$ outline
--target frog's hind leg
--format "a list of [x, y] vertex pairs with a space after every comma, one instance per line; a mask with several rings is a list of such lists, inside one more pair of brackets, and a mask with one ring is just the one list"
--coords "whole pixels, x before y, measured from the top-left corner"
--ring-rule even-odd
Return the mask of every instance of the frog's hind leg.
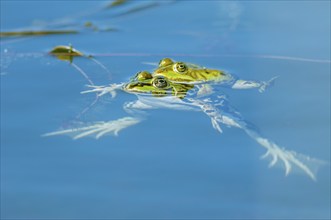
[[119, 132], [120, 131], [126, 128], [136, 124], [140, 122], [142, 120], [138, 118], [129, 117], [125, 117], [116, 120], [104, 122], [103, 121], [99, 122], [90, 123], [87, 125], [81, 125], [77, 127], [66, 129], [61, 130], [44, 134], [43, 136], [65, 135], [68, 135], [73, 137], [73, 139], [79, 139], [88, 136], [93, 136], [97, 139], [107, 134], [111, 134], [117, 136]]
[[286, 150], [286, 149], [279, 146], [275, 143], [266, 138], [262, 137], [259, 133], [249, 129], [243, 128], [247, 134], [251, 137], [262, 146], [266, 148], [267, 152], [261, 157], [262, 159], [267, 158], [272, 158], [268, 167], [272, 167], [276, 165], [278, 161], [281, 161], [285, 169], [286, 176], [292, 171], [302, 171], [310, 177], [311, 179], [316, 180], [316, 174], [320, 166], [328, 164], [327, 162], [320, 160], [312, 158], [308, 156], [297, 153], [293, 151]]
[[301, 171], [308, 175], [311, 179], [316, 180], [316, 174], [319, 167], [328, 163], [324, 161], [316, 159], [291, 151], [285, 149], [281, 147], [272, 141], [262, 136], [256, 127], [252, 124], [246, 121], [241, 117], [239, 113], [235, 111], [229, 106], [224, 104], [218, 107], [211, 103], [207, 100], [191, 100], [193, 104], [197, 105], [210, 117], [213, 126], [217, 131], [222, 132], [220, 125], [221, 124], [225, 125], [229, 127], [236, 127], [242, 129], [253, 139], [260, 145], [267, 150], [266, 154], [261, 157], [264, 158], [271, 158], [271, 161], [269, 165], [271, 168], [277, 164], [282, 164], [285, 169], [285, 174], [287, 175], [293, 171]]
[[316, 180], [316, 174], [320, 166], [327, 164], [327, 162], [294, 152], [281, 147], [272, 141], [262, 136], [254, 126], [254, 125], [250, 124], [245, 121], [241, 120], [237, 120], [237, 118], [230, 117], [224, 114], [221, 119], [222, 123], [231, 126], [237, 127], [242, 129], [253, 139], [262, 147], [266, 148], [267, 152], [261, 157], [262, 159], [267, 158], [272, 158], [268, 167], [272, 167], [278, 164], [283, 166], [285, 169], [285, 174], [286, 176], [293, 171], [299, 171], [303, 172], [311, 178], [311, 179]]
[[[239, 120], [234, 120], [234, 118], [241, 118], [240, 113], [231, 108], [228, 104], [227, 106], [227, 101], [225, 96], [217, 96], [218, 100], [217, 103], [216, 103], [212, 101], [208, 98], [202, 100], [196, 99], [188, 99], [193, 105], [197, 106], [210, 118], [213, 128], [217, 130], [217, 131], [221, 133], [223, 132], [220, 124], [227, 125], [225, 126], [232, 127], [236, 127], [240, 128], [241, 126], [236, 122]], [[227, 107], [228, 108], [228, 112], [231, 112], [232, 117], [226, 117], [225, 112], [218, 110], [221, 108], [225, 108]]]

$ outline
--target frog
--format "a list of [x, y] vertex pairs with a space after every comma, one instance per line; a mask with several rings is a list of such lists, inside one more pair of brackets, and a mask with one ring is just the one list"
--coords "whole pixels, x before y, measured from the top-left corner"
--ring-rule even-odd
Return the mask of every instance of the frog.
[[285, 169], [286, 176], [294, 170], [299, 170], [309, 176], [312, 180], [316, 180], [316, 168], [326, 163], [324, 161], [300, 154], [280, 146], [273, 141], [261, 134], [254, 124], [245, 120], [239, 112], [230, 104], [229, 99], [224, 93], [215, 92], [214, 87], [221, 86], [229, 86], [235, 89], [249, 89], [256, 88], [265, 90], [266, 87], [270, 85], [270, 82], [259, 82], [242, 80], [234, 77], [224, 71], [215, 69], [211, 69], [197, 65], [181, 62], [175, 62], [169, 58], [163, 58], [159, 63], [157, 68], [152, 71], [141, 71], [137, 73], [127, 82], [115, 83], [104, 86], [100, 86], [90, 85], [88, 90], [82, 91], [81, 94], [96, 93], [99, 97], [109, 94], [111, 98], [115, 98], [119, 90], [135, 95], [138, 99], [128, 102], [123, 105], [124, 110], [131, 115], [114, 120], [91, 123], [77, 127], [47, 133], [43, 136], [64, 135], [72, 135], [74, 139], [92, 136], [97, 139], [109, 134], [117, 135], [122, 130], [137, 124], [145, 120], [145, 115], [140, 112], [151, 109], [166, 108], [189, 111], [198, 111], [203, 113], [208, 116], [214, 129], [220, 133], [224, 133], [222, 126], [237, 128], [242, 130], [259, 145], [265, 148], [267, 152], [260, 158], [266, 158], [270, 159], [269, 167], [273, 167], [277, 164], [282, 164]]
[[213, 83], [222, 84], [222, 86], [226, 86], [235, 89], [252, 89], [257, 88], [260, 93], [264, 92], [267, 87], [271, 86], [278, 77], [278, 76], [273, 77], [268, 81], [261, 81], [261, 82], [250, 80], [246, 80], [240, 79], [232, 74], [230, 74], [223, 70], [213, 69], [208, 68], [198, 65], [190, 63], [182, 62], [176, 62], [170, 58], [164, 58], [159, 61], [158, 68], [154, 70], [153, 75], [159, 76], [163, 76], [167, 77], [170, 81], [175, 82], [182, 82], [196, 84], [209, 83]]

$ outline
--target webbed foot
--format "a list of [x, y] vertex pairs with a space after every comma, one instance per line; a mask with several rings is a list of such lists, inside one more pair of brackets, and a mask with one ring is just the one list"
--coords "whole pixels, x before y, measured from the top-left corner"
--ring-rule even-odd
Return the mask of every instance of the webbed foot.
[[98, 95], [99, 97], [104, 95], [108, 93], [110, 93], [113, 99], [116, 95], [116, 90], [118, 90], [122, 88], [123, 84], [122, 83], [120, 84], [111, 84], [108, 86], [101, 86], [87, 85], [87, 87], [92, 88], [92, 89], [80, 92], [82, 93], [80, 94], [91, 93], [98, 93]]
[[65, 135], [67, 135], [73, 136], [73, 139], [77, 139], [88, 136], [93, 136], [97, 139], [107, 134], [112, 134], [116, 136], [118, 135], [119, 131], [128, 127], [136, 124], [140, 122], [141, 120], [137, 118], [128, 117], [124, 117], [113, 121], [103, 122], [104, 121], [92, 123], [91, 125], [90, 125], [67, 129], [57, 131], [44, 134], [43, 136]]
[[269, 168], [275, 166], [279, 160], [282, 162], [285, 168], [285, 174], [286, 176], [294, 169], [300, 170], [307, 174], [310, 178], [316, 181], [316, 173], [319, 166], [327, 164], [327, 162], [309, 157], [304, 155], [299, 154], [293, 151], [289, 151], [280, 147], [267, 139], [263, 138], [256, 138], [256, 141], [263, 146], [267, 148], [267, 152], [260, 158], [263, 159], [271, 156], [271, 160], [269, 164]]
[[275, 81], [279, 76], [276, 76], [270, 79], [270, 80], [266, 82], [262, 82], [258, 90], [261, 94], [262, 93], [269, 87], [274, 85]]

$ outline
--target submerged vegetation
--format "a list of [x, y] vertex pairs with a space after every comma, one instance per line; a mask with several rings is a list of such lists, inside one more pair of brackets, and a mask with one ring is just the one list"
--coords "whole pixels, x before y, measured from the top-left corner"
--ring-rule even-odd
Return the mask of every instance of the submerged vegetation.
[[40, 36], [55, 35], [62, 35], [77, 34], [81, 33], [85, 30], [91, 30], [95, 32], [100, 32], [117, 31], [117, 29], [110, 27], [99, 27], [88, 20], [87, 22], [85, 22], [83, 26], [85, 29], [80, 28], [79, 30], [30, 30], [16, 31], [0, 32], [0, 36], [1, 38], [18, 37]]
[[78, 34], [79, 32], [75, 30], [45, 30], [35, 31], [27, 30], [25, 31], [14, 31], [4, 32], [0, 32], [0, 37], [18, 37], [35, 36], [51, 35], [55, 35], [72, 34]]
[[49, 53], [52, 55], [56, 56], [59, 60], [63, 60], [72, 62], [74, 57], [79, 57], [84, 56], [83, 53], [75, 49], [70, 45], [71, 46], [65, 46], [61, 45], [53, 48]]
[[114, 0], [114, 1], [107, 5], [106, 8], [110, 8], [122, 5], [127, 2], [129, 1], [126, 0]]
[[[16, 31], [0, 31], [0, 38], [21, 37], [38, 36], [55, 35], [78, 34], [84, 32], [84, 30], [91, 30], [95, 32], [101, 32], [116, 31], [119, 29], [107, 26], [103, 27], [97, 25], [90, 21], [86, 21], [85, 23], [81, 24], [75, 24], [73, 25], [70, 23], [54, 21], [55, 22], [47, 22], [45, 27], [40, 30], [31, 30], [30, 28], [26, 28], [26, 30]], [[132, 4], [134, 5], [112, 16], [116, 17], [126, 15], [128, 15], [149, 9], [157, 6], [161, 6], [165, 2], [159, 3], [161, 2], [147, 2], [149, 3], [138, 2], [138, 4]], [[125, 3], [134, 3], [134, 1], [120, 0], [115, 0], [106, 6], [106, 9], [110, 9], [114, 7], [125, 5]], [[91, 14], [87, 14], [80, 17], [81, 19], [85, 19], [93, 14], [100, 14], [103, 10], [97, 10]], [[169, 1], [170, 3], [176, 1]], [[62, 28], [65, 27], [65, 29]]]

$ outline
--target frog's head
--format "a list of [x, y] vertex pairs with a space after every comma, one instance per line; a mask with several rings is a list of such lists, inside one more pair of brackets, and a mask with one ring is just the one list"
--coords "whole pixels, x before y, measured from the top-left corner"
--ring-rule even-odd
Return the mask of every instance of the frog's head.
[[124, 90], [131, 93], [139, 93], [152, 94], [153, 96], [160, 97], [171, 95], [175, 96], [179, 98], [183, 98], [186, 96], [186, 92], [194, 87], [193, 86], [193, 85], [174, 83], [173, 83], [163, 76], [162, 75], [154, 76], [150, 73], [146, 71], [141, 71], [143, 72], [138, 72], [134, 78], [128, 83], [124, 86]]
[[163, 58], [159, 63], [158, 68], [154, 71], [153, 76], [162, 76], [167, 77], [170, 81], [175, 82], [192, 82], [190, 83], [200, 82], [221, 81], [227, 79], [227, 75], [223, 71], [217, 70], [209, 69], [191, 64], [187, 64], [183, 62], [175, 62], [169, 58]]

